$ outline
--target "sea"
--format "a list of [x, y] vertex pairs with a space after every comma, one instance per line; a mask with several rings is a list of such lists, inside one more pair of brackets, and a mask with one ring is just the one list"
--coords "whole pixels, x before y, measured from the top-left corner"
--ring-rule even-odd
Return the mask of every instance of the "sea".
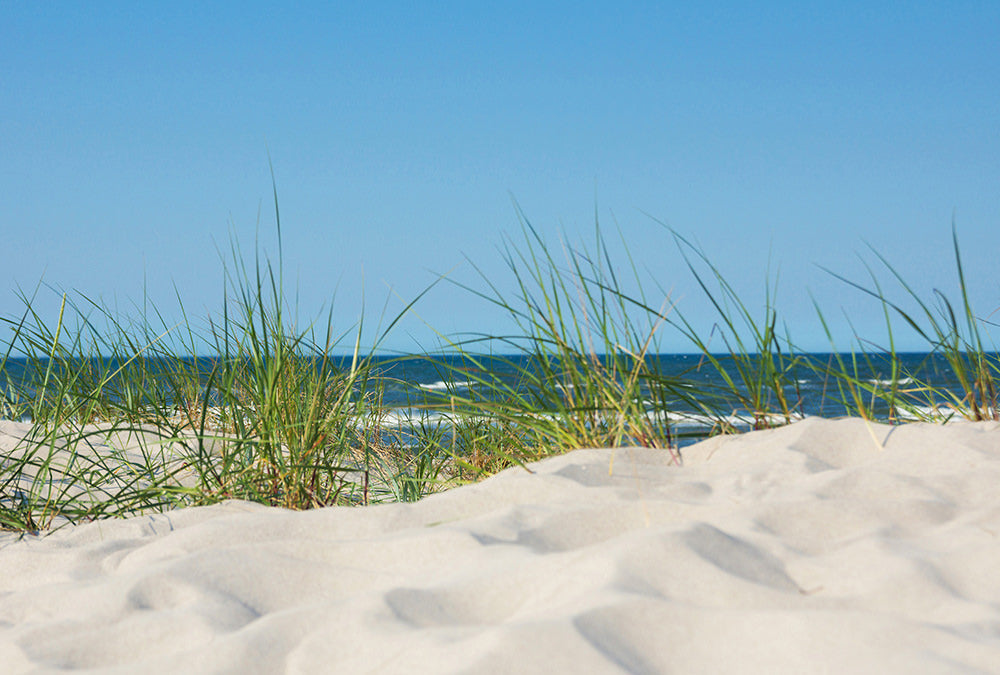
[[[897, 371], [884, 355], [817, 353], [782, 355], [787, 360], [797, 360], [784, 377], [783, 395], [794, 418], [816, 415], [832, 417], [845, 416], [844, 392], [833, 372], [845, 366], [862, 385], [861, 402], [877, 420], [947, 414], [947, 406], [963, 399], [965, 390], [945, 356], [939, 353], [913, 352], [897, 354]], [[543, 372], [558, 371], [558, 362], [544, 369], [529, 355], [439, 355], [383, 355], [373, 357], [373, 370], [382, 386], [378, 388], [385, 423], [402, 427], [448, 419], [447, 404], [453, 400], [489, 398], [494, 395], [484, 381], [502, 383], [542, 408], [573, 384], [563, 378], [539, 376]], [[670, 425], [697, 437], [723, 421], [736, 428], [751, 426], [754, 419], [744, 373], [753, 371], [755, 359], [742, 363], [729, 355], [663, 354], [646, 356], [646, 370], [656, 376], [642, 381], [640, 394], [653, 415], [665, 416]], [[25, 359], [9, 358], [0, 374], [0, 386], [6, 392], [23, 384], [28, 363]], [[872, 390], [885, 392], [894, 389], [909, 403], [905, 410], [891, 410]], [[201, 357], [190, 360], [207, 373], [214, 358]], [[349, 356], [334, 357], [335, 365], [344, 371], [352, 366]], [[777, 412], [776, 395], [771, 391], [770, 409]], [[996, 354], [991, 354], [992, 364], [1000, 363]]]
[[[860, 402], [875, 419], [898, 419], [948, 416], [953, 405], [965, 397], [965, 388], [946, 357], [939, 353], [913, 352], [896, 354], [895, 371], [889, 358], [882, 355], [819, 353], [785, 355], [786, 363], [795, 361], [785, 374], [783, 392], [793, 418], [812, 416], [840, 417], [846, 415], [844, 395], [854, 404], [853, 394], [846, 394], [839, 379], [830, 373], [847, 370], [863, 385]], [[647, 371], [656, 374], [651, 383], [665, 382], [678, 389], [675, 395], [661, 393], [656, 404], [670, 414], [672, 425], [688, 429], [716, 427], [721, 420], [737, 428], [750, 426], [755, 418], [746, 403], [750, 399], [746, 378], [753, 382], [754, 354], [744, 363], [728, 355], [678, 354], [647, 355]], [[416, 417], [420, 409], [412, 406], [414, 390], [445, 396], [473, 397], [483, 378], [514, 382], [536, 374], [532, 358], [524, 355], [479, 357], [473, 364], [465, 357], [449, 356], [430, 358], [384, 359], [382, 371], [389, 375], [383, 401], [403, 423]], [[907, 409], [889, 410], [884, 398], [872, 395], [873, 390], [881, 392], [895, 391]], [[775, 412], [777, 396], [772, 390], [769, 407]], [[649, 385], [644, 382], [641, 395], [650, 398]], [[558, 390], [568, 385], [557, 380], [551, 386]], [[992, 364], [1000, 363], [996, 354], [989, 354]], [[705, 413], [706, 407], [713, 409], [712, 416]], [[695, 392], [693, 398], [684, 392]]]

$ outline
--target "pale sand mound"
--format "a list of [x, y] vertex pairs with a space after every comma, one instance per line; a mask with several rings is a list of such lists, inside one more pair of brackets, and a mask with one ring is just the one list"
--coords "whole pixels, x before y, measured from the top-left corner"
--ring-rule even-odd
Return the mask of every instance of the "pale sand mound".
[[670, 466], [666, 452], [648, 450], [584, 450], [505, 472], [488, 481], [428, 498], [417, 504], [293, 513], [240, 503], [86, 526], [0, 547], [0, 670], [102, 669], [123, 672], [622, 672], [967, 672], [1000, 670], [1000, 424], [885, 427], [859, 421], [810, 419], [779, 430], [711, 440], [685, 450], [685, 467]]

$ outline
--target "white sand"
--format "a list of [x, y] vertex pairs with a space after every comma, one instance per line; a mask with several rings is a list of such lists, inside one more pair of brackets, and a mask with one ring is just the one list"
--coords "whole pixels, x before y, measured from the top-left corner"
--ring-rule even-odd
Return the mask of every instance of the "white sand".
[[684, 467], [670, 466], [666, 453], [648, 450], [586, 450], [505, 472], [485, 482], [431, 497], [417, 504], [293, 513], [240, 502], [66, 529], [42, 540], [0, 539], [0, 671], [83, 669], [120, 672], [256, 672], [435, 673], [441, 672], [836, 673], [1000, 672], [1000, 425], [993, 423], [883, 427], [856, 420], [809, 419], [783, 429], [711, 440], [686, 450]]

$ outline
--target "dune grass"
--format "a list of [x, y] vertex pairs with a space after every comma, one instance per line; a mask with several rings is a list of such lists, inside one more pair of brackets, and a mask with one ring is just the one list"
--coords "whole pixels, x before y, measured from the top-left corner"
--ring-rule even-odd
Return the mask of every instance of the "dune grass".
[[[890, 298], [872, 267], [868, 285], [834, 275], [881, 306], [887, 326], [887, 347], [863, 339], [820, 362], [797, 349], [776, 308], [776, 280], [768, 276], [761, 310], [746, 304], [702, 250], [675, 232], [668, 231], [718, 320], [704, 338], [654, 278], [644, 282], [623, 244], [618, 259], [596, 220], [591, 242], [547, 243], [522, 213], [519, 237], [507, 239], [501, 252], [513, 283], [502, 285], [480, 273], [479, 283], [459, 285], [512, 319], [510, 334], [444, 337], [445, 355], [408, 355], [436, 365], [446, 386], [438, 391], [412, 390], [412, 423], [400, 424], [383, 400], [393, 370], [374, 356], [379, 345], [428, 288], [376, 331], [375, 345], [362, 350], [363, 316], [338, 329], [332, 308], [323, 319], [300, 325], [287, 305], [281, 270], [281, 224], [274, 200], [280, 254], [274, 263], [257, 249], [248, 259], [234, 240], [228, 253], [221, 310], [200, 327], [181, 309], [182, 323], [172, 326], [147, 298], [137, 318], [125, 317], [85, 295], [62, 295], [58, 319], [50, 326], [36, 309], [36, 294], [22, 296], [23, 314], [2, 320], [10, 329], [1, 360], [4, 416], [25, 422], [0, 467], [0, 529], [34, 533], [67, 523], [239, 499], [292, 509], [419, 499], [430, 492], [488, 476], [500, 470], [577, 448], [635, 445], [659, 448], [680, 463], [680, 444], [703, 436], [786, 424], [802, 416], [808, 404], [828, 415], [855, 415], [892, 422], [913, 419], [1000, 419], [997, 395], [1000, 364], [985, 321], [971, 308], [956, 233], [952, 235], [960, 295], [956, 303], [937, 290], [930, 301], [922, 299], [882, 255], [875, 257], [903, 294], [903, 302]], [[681, 336], [700, 357], [684, 372], [666, 372], [655, 357], [667, 333]], [[927, 367], [907, 371], [893, 341], [898, 322], [927, 341]], [[807, 401], [798, 384], [805, 368], [827, 384], [818, 401]], [[942, 361], [956, 387], [942, 386], [931, 369]], [[16, 355], [26, 366], [15, 376], [8, 366]], [[826, 317], [817, 306], [818, 319], [832, 336]]]
[[[801, 416], [801, 397], [793, 372], [805, 362], [802, 356], [796, 356], [794, 345], [786, 329], [779, 325], [775, 294], [777, 281], [767, 274], [762, 316], [758, 319], [703, 251], [672, 229], [672, 235], [689, 269], [718, 316], [712, 332], [723, 343], [723, 349], [714, 348], [709, 340], [704, 340], [682, 313], [676, 313], [672, 323], [701, 354], [703, 361], [721, 380], [722, 386], [713, 400], [699, 399], [699, 405], [705, 414], [715, 419], [715, 429], [730, 433], [736, 431], [735, 422], [756, 430], [787, 424]], [[698, 271], [698, 262], [708, 274]]]
[[[952, 232], [952, 245], [959, 292], [959, 299], [955, 303], [942, 291], [935, 289], [932, 300], [923, 299], [888, 260], [876, 250], [872, 252], [894, 281], [899, 285], [904, 297], [915, 305], [916, 310], [906, 310], [901, 302], [889, 298], [874, 272], [869, 267], [870, 286], [850, 280], [834, 272], [829, 272], [851, 287], [873, 298], [881, 304], [885, 315], [889, 339], [888, 348], [880, 351], [889, 365], [892, 384], [888, 390], [860, 385], [857, 377], [842, 367], [836, 373], [840, 381], [866, 391], [870, 400], [882, 398], [894, 416], [900, 410], [909, 417], [926, 417], [935, 418], [957, 416], [976, 421], [1000, 420], [997, 383], [1000, 378], [1000, 360], [996, 344], [991, 341], [986, 327], [992, 324], [974, 312], [969, 296], [957, 232], [953, 225]], [[958, 381], [958, 391], [940, 387], [928, 380], [925, 367], [911, 373], [902, 368], [893, 341], [892, 316], [901, 320], [926, 342], [930, 355], [940, 355], [946, 361], [949, 373]], [[861, 414], [865, 411], [855, 402], [852, 411]], [[899, 387], [898, 382], [907, 382], [905, 390]]]
[[[372, 378], [372, 350], [361, 353], [362, 320], [340, 333], [334, 332], [332, 310], [325, 325], [296, 326], [285, 304], [280, 267], [257, 253], [250, 267], [234, 242], [221, 313], [200, 333], [191, 322], [167, 327], [155, 309], [138, 322], [123, 319], [108, 308], [84, 296], [63, 296], [57, 325], [51, 330], [34, 308], [33, 298], [24, 297], [25, 313], [16, 320], [6, 319], [13, 332], [5, 353], [22, 355], [27, 366], [17, 377], [6, 377], [4, 394], [9, 417], [31, 422], [24, 436], [0, 466], [0, 528], [34, 532], [58, 524], [239, 498], [297, 510], [335, 504], [367, 503], [372, 499], [371, 476], [403, 484], [383, 488], [401, 499], [415, 499], [413, 482], [401, 479], [398, 468], [411, 462], [413, 451], [386, 447], [378, 430], [381, 410], [377, 378]], [[197, 349], [205, 343], [212, 345], [213, 357], [199, 357]], [[334, 354], [346, 345], [352, 355], [346, 359]], [[392, 329], [396, 316], [381, 335]]]
[[[659, 448], [676, 455], [669, 418], [669, 397], [692, 397], [685, 382], [655, 371], [655, 363], [646, 357], [657, 351], [657, 334], [670, 307], [666, 302], [661, 310], [636, 317], [611, 259], [607, 243], [596, 228], [594, 248], [564, 246], [562, 259], [558, 257], [521, 213], [521, 242], [507, 241], [502, 254], [517, 290], [510, 298], [480, 272], [485, 291], [468, 285], [462, 286], [509, 316], [517, 331], [504, 336], [478, 335], [450, 344], [451, 352], [463, 355], [465, 364], [459, 371], [448, 373], [451, 379], [476, 383], [464, 396], [452, 391], [437, 408], [477, 422], [479, 433], [469, 438], [464, 428], [456, 435], [470, 446], [455, 454], [474, 469], [494, 469], [541, 458], [573, 448], [636, 445]], [[485, 344], [494, 355], [485, 360], [477, 354]], [[452, 363], [442, 361], [441, 370], [448, 371]], [[506, 367], [500, 369], [490, 366], [499, 362]]]

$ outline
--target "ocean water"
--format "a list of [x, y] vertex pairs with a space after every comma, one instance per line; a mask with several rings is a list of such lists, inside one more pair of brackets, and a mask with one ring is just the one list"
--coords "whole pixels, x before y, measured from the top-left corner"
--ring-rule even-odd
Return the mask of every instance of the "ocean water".
[[[446, 410], [452, 398], [489, 399], [497, 388], [484, 385], [485, 381], [499, 384], [531, 401], [540, 411], [556, 400], [565, 400], [573, 383], [558, 374], [558, 363], [546, 370], [524, 355], [502, 356], [413, 355], [375, 357], [375, 367], [387, 424], [406, 426], [448, 417]], [[738, 427], [747, 426], [752, 414], [746, 403], [747, 394], [737, 361], [720, 355], [721, 370], [700, 354], [664, 354], [647, 356], [647, 370], [655, 375], [642, 381], [641, 397], [648, 411], [673, 427], [695, 429], [712, 426], [722, 418]], [[857, 362], [857, 375], [860, 380], [885, 392], [894, 386], [915, 409], [929, 412], [937, 405], [947, 402], [948, 395], [931, 394], [926, 384], [961, 399], [963, 390], [944, 356], [925, 352], [897, 354], [902, 371], [893, 383], [891, 366], [886, 359], [876, 356], [855, 359], [849, 353], [838, 356], [847, 364]], [[796, 355], [800, 362], [788, 372], [783, 393], [794, 415], [844, 416], [845, 412], [837, 382], [823, 367], [837, 362], [836, 354], [813, 353]], [[24, 360], [8, 359], [0, 382], [23, 383], [28, 365]], [[876, 399], [871, 409], [876, 417], [889, 417], [888, 407]], [[213, 359], [206, 357], [188, 362], [208, 373]], [[338, 367], [350, 368], [349, 357], [336, 357]], [[769, 404], [770, 410], [778, 410], [773, 392]], [[550, 377], [541, 377], [541, 372], [550, 372]]]
[[[722, 370], [713, 365], [705, 356], [696, 354], [660, 354], [647, 357], [648, 370], [656, 375], [651, 382], [645, 383], [642, 390], [649, 406], [662, 408], [673, 416], [672, 424], [695, 426], [706, 422], [700, 402], [739, 425], [752, 416], [745, 406], [747, 391], [737, 363], [727, 356], [717, 356]], [[380, 365], [389, 378], [384, 391], [384, 403], [403, 417], [414, 414], [411, 409], [420, 392], [444, 400], [449, 396], [468, 397], [483, 389], [482, 380], [495, 378], [510, 384], [514, 389], [525, 373], [536, 374], [529, 357], [520, 355], [484, 357], [474, 363], [461, 357], [447, 356], [434, 358], [414, 357], [399, 361], [385, 358]], [[947, 361], [940, 353], [915, 352], [897, 354], [899, 368], [894, 381], [891, 363], [883, 357], [869, 355], [866, 359], [842, 353], [839, 358], [856, 372], [859, 380], [884, 392], [893, 388], [916, 409], [929, 413], [938, 405], [949, 403], [950, 395], [959, 401], [965, 393]], [[843, 416], [845, 411], [837, 379], [829, 374], [830, 367], [836, 367], [838, 355], [829, 353], [796, 354], [800, 362], [787, 372], [784, 395], [795, 416]], [[888, 417], [890, 410], [876, 398], [871, 411], [878, 417]], [[552, 383], [548, 396], [555, 396], [568, 385], [556, 378]], [[651, 388], [663, 388], [663, 383], [670, 385], [657, 396], [652, 396]], [[771, 395], [770, 408], [776, 408], [776, 397]], [[693, 401], [688, 391], [697, 392]]]

